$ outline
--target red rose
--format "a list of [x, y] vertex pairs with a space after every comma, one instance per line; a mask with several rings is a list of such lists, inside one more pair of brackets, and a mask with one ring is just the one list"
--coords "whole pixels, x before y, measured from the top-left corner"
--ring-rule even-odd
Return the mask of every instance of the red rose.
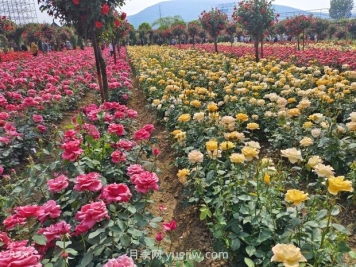
[[75, 5], [79, 5], [80, 3], [80, 1], [78, 0], [73, 0], [73, 2]]
[[99, 29], [103, 27], [103, 23], [99, 21], [96, 21], [95, 24], [96, 28], [100, 28]]
[[115, 17], [114, 22], [115, 26], [118, 27], [120, 26], [121, 22], [116, 18]]
[[102, 190], [100, 197], [102, 199], [108, 203], [115, 202], [128, 202], [130, 199], [132, 195], [127, 185], [122, 183], [118, 184], [114, 183], [104, 187]]
[[162, 225], [166, 231], [174, 231], [172, 230], [176, 229], [177, 225], [175, 220], [170, 221], [172, 222], [167, 222], [162, 224]]
[[123, 13], [122, 13], [120, 18], [122, 19], [120, 20], [125, 20], [127, 15], [124, 11]]
[[106, 3], [102, 6], [101, 13], [101, 14], [105, 15], [108, 14], [108, 13], [110, 9], [109, 5]]

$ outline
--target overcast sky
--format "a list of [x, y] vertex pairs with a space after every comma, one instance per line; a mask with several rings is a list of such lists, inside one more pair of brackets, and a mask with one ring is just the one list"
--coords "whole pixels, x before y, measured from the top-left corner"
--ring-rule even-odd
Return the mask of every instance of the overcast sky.
[[[288, 6], [308, 11], [308, 10], [327, 9], [330, 7], [330, 0], [276, 0], [272, 2], [275, 4]], [[126, 4], [122, 8], [121, 10], [126, 12], [129, 15], [133, 15], [152, 5], [165, 1], [163, 0], [126, 0]], [[52, 18], [51, 18], [44, 13], [38, 12], [38, 20], [41, 24], [44, 21], [48, 22], [52, 22]], [[226, 3], [235, 2], [232, 0], [226, 0]], [[192, 4], [194, 4], [194, 0], [192, 0]], [[35, 0], [36, 4], [37, 6], [37, 2]], [[37, 8], [38, 11], [38, 5]], [[168, 1], [170, 0], [165, 0]]]

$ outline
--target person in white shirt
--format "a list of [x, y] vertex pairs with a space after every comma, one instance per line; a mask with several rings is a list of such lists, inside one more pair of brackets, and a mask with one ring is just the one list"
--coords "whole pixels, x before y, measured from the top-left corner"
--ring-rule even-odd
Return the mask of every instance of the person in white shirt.
[[113, 56], [114, 52], [113, 46], [111, 42], [109, 45], [110, 56]]

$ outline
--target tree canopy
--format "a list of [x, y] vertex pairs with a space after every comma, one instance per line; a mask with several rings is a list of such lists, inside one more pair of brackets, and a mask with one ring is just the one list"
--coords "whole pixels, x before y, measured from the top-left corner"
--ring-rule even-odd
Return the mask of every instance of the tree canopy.
[[331, 0], [330, 2], [330, 6], [329, 13], [330, 17], [334, 19], [338, 19], [347, 18], [351, 17], [351, 10], [352, 10], [354, 5], [353, 0]]

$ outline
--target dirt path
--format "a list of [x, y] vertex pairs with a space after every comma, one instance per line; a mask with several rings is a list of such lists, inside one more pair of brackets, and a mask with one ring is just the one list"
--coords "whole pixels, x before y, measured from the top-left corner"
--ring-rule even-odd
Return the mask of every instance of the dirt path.
[[[165, 222], [175, 219], [177, 223], [177, 229], [172, 232], [171, 240], [173, 244], [167, 243], [161, 244], [165, 250], [173, 253], [186, 252], [193, 250], [197, 250], [202, 251], [203, 255], [207, 252], [213, 252], [211, 239], [209, 231], [205, 225], [199, 219], [199, 211], [198, 207], [184, 205], [184, 200], [182, 195], [183, 187], [178, 180], [176, 176], [178, 169], [174, 167], [173, 162], [175, 158], [169, 140], [169, 135], [164, 126], [157, 122], [154, 111], [149, 109], [143, 93], [139, 88], [137, 79], [133, 75], [132, 79], [134, 88], [128, 102], [128, 107], [134, 109], [138, 112], [137, 125], [139, 128], [147, 124], [152, 124], [156, 127], [153, 135], [157, 140], [157, 147], [161, 150], [158, 159], [157, 166], [159, 170], [158, 175], [160, 179], [160, 188], [159, 192], [155, 192], [152, 197], [154, 204], [150, 207], [150, 211], [156, 216], [161, 216], [158, 207], [162, 204], [165, 208], [163, 218]], [[203, 262], [194, 264], [195, 267], [218, 266], [226, 266], [205, 259]]]

